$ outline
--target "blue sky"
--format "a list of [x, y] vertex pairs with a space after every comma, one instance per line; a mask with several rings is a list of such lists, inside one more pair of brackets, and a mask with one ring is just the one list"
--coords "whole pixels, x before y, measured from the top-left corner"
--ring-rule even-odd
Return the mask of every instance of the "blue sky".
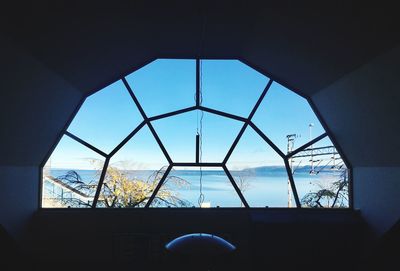
[[[72, 133], [107, 153], [111, 152], [143, 119], [122, 82], [118, 81], [87, 98], [68, 129]], [[174, 60], [163, 59], [154, 61], [126, 78], [146, 113], [148, 117], [195, 105], [196, 70], [194, 60]], [[241, 116], [247, 117], [269, 79], [237, 60], [203, 60], [201, 70], [203, 101], [201, 105]], [[299, 135], [295, 143], [296, 148], [310, 140], [309, 124], [313, 122], [312, 139], [325, 132], [324, 131], [306, 100], [293, 92], [274, 82], [253, 118], [254, 123], [286, 154], [287, 134], [295, 133]], [[199, 124], [200, 112], [193, 111], [166, 119], [158, 120], [153, 122], [154, 127], [171, 156], [172, 160], [178, 162], [195, 162], [195, 138]], [[111, 159], [111, 164], [127, 167], [131, 169], [156, 169], [167, 163], [147, 126], [140, 131]], [[208, 113], [203, 114], [203, 162], [221, 162], [241, 127], [242, 123]], [[235, 169], [268, 165], [283, 165], [281, 160], [269, 146], [249, 127], [228, 163], [228, 167]], [[51, 157], [51, 166], [57, 168], [87, 169], [92, 168], [87, 158], [100, 158], [97, 154], [64, 135]]]

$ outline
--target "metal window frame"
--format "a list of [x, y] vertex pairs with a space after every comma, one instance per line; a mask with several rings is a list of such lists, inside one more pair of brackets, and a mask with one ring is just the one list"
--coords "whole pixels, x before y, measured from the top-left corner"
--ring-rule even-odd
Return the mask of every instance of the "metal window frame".
[[337, 150], [345, 165], [348, 170], [349, 176], [348, 175], [349, 183], [349, 209], [354, 210], [354, 193], [353, 172], [353, 168], [346, 154], [338, 143], [336, 138], [322, 116], [322, 115], [317, 107], [311, 97], [307, 95], [299, 89], [282, 79], [275, 76], [270, 72], [264, 68], [262, 68], [252, 62], [245, 59], [241, 57], [235, 57], [244, 64], [245, 64], [262, 74], [270, 78], [274, 81], [297, 94], [307, 100], [308, 103], [319, 121], [324, 129], [326, 134], [333, 144]]
[[[234, 179], [226, 165], [230, 157], [248, 126], [249, 126], [283, 159], [290, 184], [297, 208], [301, 208], [301, 206], [292, 172], [290, 168], [289, 161], [291, 157], [324, 138], [327, 137], [331, 140], [343, 161], [349, 171], [349, 209], [353, 209], [353, 191], [352, 168], [348, 160], [313, 102], [310, 98], [299, 91], [276, 79], [269, 73], [257, 67], [251, 63], [241, 58], [234, 57], [230, 58], [209, 58], [201, 57], [191, 58], [157, 57], [149, 60], [129, 71], [123, 76], [115, 79], [92, 91], [84, 95], [82, 99], [73, 112], [57, 138], [51, 149], [47, 153], [39, 167], [39, 209], [54, 209], [42, 207], [43, 185], [43, 169], [47, 161], [64, 135], [66, 135], [81, 144], [104, 157], [105, 159], [94, 198], [92, 208], [96, 208], [107, 170], [110, 160], [115, 153], [119, 150], [141, 129], [145, 126], [149, 128], [153, 136], [168, 162], [168, 166], [163, 175], [145, 206], [145, 208], [149, 208], [156, 195], [173, 167], [177, 166], [194, 167], [219, 167], [223, 169], [246, 209], [251, 208], [235, 182]], [[196, 162], [192, 163], [180, 162], [174, 162], [167, 151], [154, 128], [151, 122], [189, 112], [199, 110], [234, 120], [244, 122], [242, 127], [227, 153], [224, 159], [221, 163], [203, 163], [198, 160], [198, 141], [196, 144]], [[89, 96], [101, 90], [105, 87], [119, 80], [121, 80], [126, 88], [144, 120], [127, 136], [108, 154], [104, 152], [73, 134], [67, 131], [68, 128], [83, 104]], [[311, 108], [326, 132], [290, 153], [285, 155], [251, 120], [263, 100], [273, 82], [276, 82], [297, 94], [306, 99]], [[185, 108], [149, 117], [146, 114], [130, 85], [125, 77], [158, 59], [184, 59], [196, 61], [196, 85], [195, 106]], [[201, 60], [237, 60], [248, 66], [270, 79], [247, 118], [233, 114], [202, 106], [200, 98], [200, 64]]]

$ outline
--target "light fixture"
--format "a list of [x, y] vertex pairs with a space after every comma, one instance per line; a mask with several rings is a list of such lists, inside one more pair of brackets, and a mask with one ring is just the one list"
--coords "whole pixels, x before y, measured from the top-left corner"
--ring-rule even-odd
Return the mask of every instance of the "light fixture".
[[236, 250], [236, 247], [229, 242], [222, 238], [218, 236], [212, 234], [202, 233], [193, 233], [181, 236], [169, 242], [165, 247], [168, 251], [174, 254], [185, 256], [205, 257], [209, 257], [220, 256], [228, 254]]

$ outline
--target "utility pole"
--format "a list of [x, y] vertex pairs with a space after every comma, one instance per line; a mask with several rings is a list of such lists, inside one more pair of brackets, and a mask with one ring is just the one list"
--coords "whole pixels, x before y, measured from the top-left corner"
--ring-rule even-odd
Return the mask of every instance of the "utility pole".
[[[311, 167], [310, 174], [314, 174], [315, 170], [314, 172], [314, 164], [313, 149], [313, 145], [310, 146], [311, 152], [311, 158], [310, 156]], [[315, 124], [311, 123], [309, 125], [309, 139], [311, 142], [312, 138], [312, 127], [314, 127], [314, 125]]]
[[[297, 137], [299, 137], [299, 135], [295, 134], [290, 134], [286, 136], [287, 138], [287, 154], [288, 154], [293, 151], [294, 147], [294, 142]], [[290, 180], [288, 179], [287, 183], [288, 187], [288, 208], [291, 208], [292, 206], [292, 189], [290, 184]], [[293, 157], [290, 157], [289, 159], [289, 163], [290, 169], [292, 172], [293, 175]]]

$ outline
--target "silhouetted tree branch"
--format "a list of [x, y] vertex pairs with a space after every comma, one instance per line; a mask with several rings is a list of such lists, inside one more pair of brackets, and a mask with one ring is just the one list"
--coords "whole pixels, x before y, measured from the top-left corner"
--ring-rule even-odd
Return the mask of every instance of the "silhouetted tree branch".
[[[165, 173], [166, 167], [160, 169], [155, 171], [146, 179], [141, 179], [130, 176], [130, 171], [119, 169], [113, 166], [109, 166], [106, 173], [98, 202], [98, 206], [109, 208], [127, 208], [144, 207], [152, 195], [155, 189]], [[59, 176], [55, 179], [64, 183], [69, 189], [73, 193], [79, 192], [81, 197], [64, 197], [59, 200], [64, 205], [72, 207], [90, 207], [92, 203], [81, 199], [85, 197], [89, 198], [93, 196], [97, 187], [97, 181], [94, 180], [85, 182], [79, 174], [75, 171], [69, 171], [64, 175]], [[152, 203], [153, 207], [169, 206], [178, 207], [186, 207], [191, 205], [189, 202], [180, 198], [176, 188], [191, 185], [185, 180], [170, 174], [165, 179], [163, 184], [160, 188]], [[100, 177], [102, 166], [98, 166], [96, 176]]]
[[346, 206], [348, 199], [348, 186], [347, 171], [344, 171], [340, 176], [339, 180], [332, 182], [328, 187], [324, 187], [320, 184], [320, 189], [314, 192], [307, 193], [301, 200], [301, 204], [307, 207], [316, 208], [342, 208]]

